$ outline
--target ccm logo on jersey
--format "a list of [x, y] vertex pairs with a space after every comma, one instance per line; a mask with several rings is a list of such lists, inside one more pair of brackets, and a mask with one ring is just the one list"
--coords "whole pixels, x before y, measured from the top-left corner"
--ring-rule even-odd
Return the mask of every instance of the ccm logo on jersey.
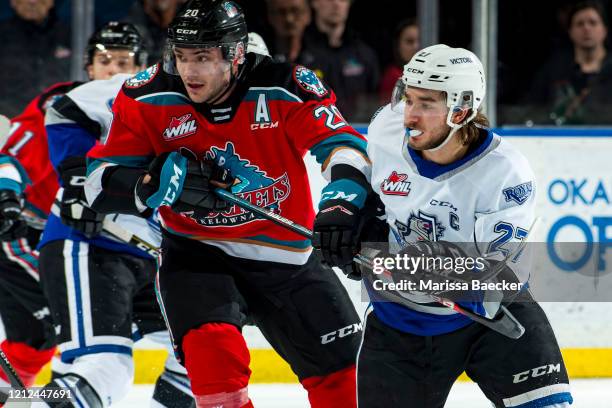
[[406, 196], [410, 193], [411, 189], [410, 188], [411, 182], [406, 181], [408, 177], [407, 174], [399, 174], [395, 171], [393, 171], [390, 176], [381, 183], [380, 188], [383, 194], [388, 195]]
[[513, 383], [520, 383], [525, 381], [529, 379], [530, 377], [533, 378], [539, 377], [545, 375], [551, 374], [555, 372], [560, 373], [561, 369], [560, 363], [555, 364], [550, 364], [538, 367], [522, 372], [513, 375]]
[[339, 338], [343, 338], [347, 336], [352, 334], [357, 333], [362, 330], [362, 323], [356, 323], [350, 325], [326, 334], [321, 337], [321, 344], [327, 344], [332, 342]]
[[171, 121], [168, 127], [164, 130], [163, 135], [165, 141], [172, 140], [189, 136], [195, 134], [197, 131], [197, 125], [195, 119], [191, 119], [192, 115], [191, 113], [188, 113], [179, 117], [172, 117]]

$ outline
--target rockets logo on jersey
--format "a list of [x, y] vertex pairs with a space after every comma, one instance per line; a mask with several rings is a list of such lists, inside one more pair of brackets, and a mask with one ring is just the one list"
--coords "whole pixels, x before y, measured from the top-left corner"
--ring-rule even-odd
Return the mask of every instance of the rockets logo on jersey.
[[302, 89], [306, 91], [314, 94], [320, 97], [322, 97], [328, 93], [328, 91], [320, 80], [315, 73], [311, 70], [303, 66], [296, 66], [294, 72], [294, 76], [296, 81]]
[[516, 186], [507, 188], [503, 190], [503, 192], [506, 202], [514, 201], [521, 206], [529, 197], [533, 189], [531, 180], [530, 182], [523, 183]]
[[197, 125], [195, 119], [191, 119], [193, 114], [188, 113], [179, 117], [172, 117], [169, 126], [164, 130], [163, 135], [164, 140], [168, 141], [177, 139], [189, 136], [195, 134], [197, 131]]
[[[291, 189], [288, 175], [285, 173], [277, 178], [270, 177], [256, 166], [251, 164], [248, 160], [242, 159], [235, 149], [234, 144], [228, 141], [224, 148], [214, 146], [206, 153], [206, 158], [214, 161], [220, 166], [229, 171], [236, 180], [231, 188], [231, 192], [258, 206], [267, 208], [277, 213], [281, 214], [281, 203], [289, 196]], [[253, 221], [260, 220], [255, 214], [235, 205], [227, 211], [222, 213], [210, 213], [205, 219], [195, 220], [200, 224], [211, 227], [220, 226], [226, 227], [242, 225]]]
[[159, 69], [158, 64], [149, 67], [145, 70], [138, 73], [129, 79], [125, 83], [126, 88], [137, 88], [142, 86], [152, 81], [156, 75]]
[[418, 214], [416, 216], [413, 212], [405, 224], [396, 219], [395, 224], [396, 228], [392, 230], [398, 243], [421, 241], [438, 241], [443, 235], [445, 229], [440, 222], [439, 223], [436, 216], [427, 214], [419, 210]]
[[386, 195], [406, 196], [410, 193], [411, 189], [410, 188], [411, 182], [406, 181], [408, 177], [407, 174], [399, 173], [393, 171], [380, 185], [381, 192]]

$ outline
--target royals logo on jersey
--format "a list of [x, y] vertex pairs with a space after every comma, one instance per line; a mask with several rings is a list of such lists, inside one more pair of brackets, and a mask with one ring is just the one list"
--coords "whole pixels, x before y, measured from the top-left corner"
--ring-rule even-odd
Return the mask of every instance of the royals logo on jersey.
[[436, 216], [427, 214], [419, 210], [418, 214], [412, 213], [406, 223], [403, 223], [398, 220], [395, 221], [395, 229], [393, 232], [398, 243], [420, 241], [438, 241], [443, 235], [445, 229], [440, 222], [439, 223]]
[[295, 79], [301, 88], [308, 92], [312, 93], [320, 97], [322, 97], [328, 93], [328, 91], [320, 80], [314, 72], [307, 68], [303, 66], [296, 66], [294, 73]]
[[188, 113], [179, 117], [172, 117], [169, 126], [164, 130], [163, 135], [164, 140], [168, 141], [177, 139], [189, 136], [195, 134], [197, 131], [197, 124], [195, 119], [191, 119], [193, 114]]
[[503, 192], [506, 202], [513, 201], [520, 205], [524, 203], [528, 199], [531, 194], [533, 189], [531, 180], [530, 182], [523, 183], [516, 186], [507, 188], [503, 190]]
[[411, 182], [406, 181], [408, 177], [407, 174], [399, 173], [393, 171], [380, 185], [381, 192], [386, 195], [406, 196], [410, 193], [411, 189], [410, 188]]

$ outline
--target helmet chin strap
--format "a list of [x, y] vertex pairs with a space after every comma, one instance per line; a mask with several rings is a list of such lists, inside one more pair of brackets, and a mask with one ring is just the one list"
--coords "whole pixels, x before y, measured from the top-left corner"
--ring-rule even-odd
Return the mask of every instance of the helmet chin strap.
[[448, 113], [446, 121], [447, 125], [451, 127], [451, 129], [445, 140], [438, 146], [434, 148], [425, 150], [429, 152], [434, 152], [439, 150], [443, 148], [452, 138], [460, 128], [461, 128], [471, 121], [476, 115], [475, 111], [467, 118], [462, 122], [458, 124], [452, 122], [452, 116], [456, 109], [451, 109]]

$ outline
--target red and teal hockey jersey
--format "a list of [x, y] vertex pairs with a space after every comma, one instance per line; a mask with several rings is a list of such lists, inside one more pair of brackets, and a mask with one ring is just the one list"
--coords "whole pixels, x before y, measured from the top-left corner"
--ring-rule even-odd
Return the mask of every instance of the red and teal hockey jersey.
[[[202, 157], [211, 158], [228, 170], [237, 179], [231, 191], [255, 204], [269, 208], [301, 224], [312, 227], [314, 215], [308, 178], [303, 158], [310, 151], [321, 165], [324, 176], [329, 179], [331, 167], [337, 164], [349, 164], [368, 176], [369, 167], [365, 138], [347, 124], [335, 105], [335, 95], [313, 72], [302, 66], [273, 63], [268, 59], [256, 66], [250, 59], [245, 79], [239, 82], [227, 101], [213, 106], [191, 102], [179, 77], [166, 74], [159, 64], [148, 68], [125, 83], [113, 106], [114, 119], [105, 144], [94, 147], [87, 156], [92, 159], [86, 191], [94, 197], [103, 190], [102, 181], [104, 169], [114, 165], [145, 168], [155, 155], [185, 147]], [[309, 240], [235, 206], [222, 213], [211, 214], [201, 219], [195, 219], [164, 206], [160, 210], [162, 225], [171, 233], [206, 242], [221, 248], [228, 254], [242, 258], [301, 264], [305, 262], [311, 251]]]

